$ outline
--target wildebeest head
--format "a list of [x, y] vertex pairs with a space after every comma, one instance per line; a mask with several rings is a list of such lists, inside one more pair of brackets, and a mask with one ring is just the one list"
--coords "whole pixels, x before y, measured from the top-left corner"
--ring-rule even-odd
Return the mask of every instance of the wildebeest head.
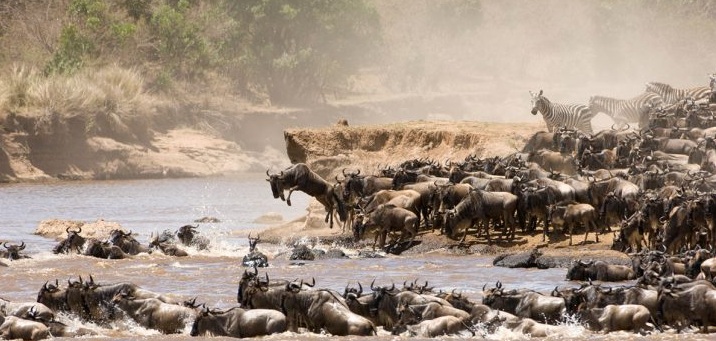
[[9, 244], [7, 242], [3, 243], [3, 245], [7, 250], [7, 258], [10, 260], [17, 260], [23, 258], [30, 258], [24, 255], [20, 255], [20, 251], [24, 250], [26, 246], [24, 242], [21, 242], [21, 244]]
[[189, 335], [194, 337], [207, 334], [214, 335], [228, 335], [225, 330], [225, 328], [221, 328], [219, 324], [213, 322], [213, 315], [208, 307], [204, 307], [201, 311], [196, 317], [193, 324]]
[[365, 213], [361, 212], [361, 213], [356, 214], [352, 228], [354, 239], [355, 243], [356, 242], [360, 241], [363, 237], [365, 233], [366, 227], [364, 221], [366, 217]]
[[43, 304], [53, 310], [58, 311], [58, 310], [65, 311], [69, 310], [69, 307], [67, 305], [66, 290], [59, 288], [59, 281], [56, 279], [55, 283], [46, 282], [41, 288], [38, 293], [37, 299], [36, 301]]
[[362, 286], [359, 281], [358, 284], [358, 288], [352, 287], [354, 288], [350, 288], [347, 284], [344, 290], [343, 297], [347, 300], [349, 300], [349, 296], [351, 300], [356, 300], [361, 296], [363, 292]]
[[414, 325], [422, 322], [422, 314], [413, 307], [408, 304], [404, 303], [399, 303], [397, 308], [397, 312], [398, 320], [396, 324], [393, 328], [392, 335], [398, 335], [402, 333], [407, 329], [406, 326], [410, 325]]
[[282, 178], [283, 172], [276, 174], [269, 174], [269, 170], [267, 170], [266, 173], [269, 178], [265, 180], [269, 182], [274, 199], [279, 198], [283, 201], [285, 201], [284, 190], [284, 184]]
[[67, 238], [59, 243], [53, 250], [54, 253], [67, 253], [73, 251], [80, 253], [82, 248], [85, 243], [85, 238], [79, 235], [82, 230], [80, 226], [77, 231], [71, 231], [69, 226], [66, 230], [67, 234]]
[[[237, 292], [237, 302], [241, 305], [244, 300], [244, 293], [251, 283], [257, 279], [258, 275], [258, 270], [256, 266], [253, 267], [253, 272], [249, 272], [245, 270], [240, 280], [239, 285]], [[268, 279], [268, 273], [267, 276], [267, 281]]]
[[249, 245], [250, 249], [249, 250], [250, 252], [254, 252], [258, 243], [260, 240], [260, 235], [254, 238], [251, 237], [251, 233], [249, 233], [248, 237]]
[[393, 189], [401, 189], [404, 184], [413, 183], [417, 181], [418, 172], [410, 170], [407, 170], [403, 168], [399, 168], [393, 178]]
[[503, 290], [502, 283], [498, 280], [494, 288], [486, 289], [486, 283], [483, 287], [483, 291], [482, 293], [483, 297], [482, 302], [484, 305], [491, 306], [495, 303], [496, 298], [502, 296]]
[[189, 225], [185, 225], [181, 227], [180, 227], [178, 231], [177, 230], [177, 235], [182, 243], [185, 245], [191, 245], [193, 241], [194, 237], [197, 232], [198, 225], [196, 226]]
[[356, 194], [363, 197], [363, 192], [364, 190], [362, 181], [364, 177], [360, 177], [360, 169], [355, 172], [346, 173], [345, 167], [342, 171], [344, 178], [344, 180], [340, 182], [343, 188], [343, 195], [344, 200], [351, 197], [351, 194]]
[[374, 286], [375, 279], [373, 280], [370, 285], [372, 292], [373, 298], [370, 305], [369, 309], [371, 314], [377, 314], [382, 302], [390, 296], [395, 296], [397, 293], [394, 282], [391, 287], [385, 286], [380, 286], [378, 287]]
[[578, 260], [573, 262], [567, 272], [566, 277], [567, 280], [586, 280], [591, 278], [588, 275], [588, 270], [594, 262], [592, 261], [586, 263], [580, 260]]

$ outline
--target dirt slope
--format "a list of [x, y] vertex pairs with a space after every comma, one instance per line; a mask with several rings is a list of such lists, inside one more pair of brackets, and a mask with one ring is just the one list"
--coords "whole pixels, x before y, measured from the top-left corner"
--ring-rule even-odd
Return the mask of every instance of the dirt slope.
[[448, 160], [462, 160], [469, 155], [475, 155], [481, 157], [504, 156], [522, 148], [526, 140], [535, 132], [543, 128], [542, 124], [520, 123], [497, 123], [466, 121], [410, 121], [397, 123], [374, 125], [348, 126], [336, 125], [328, 127], [309, 129], [287, 129], [284, 133], [288, 158], [293, 163], [304, 162], [322, 176], [331, 179], [345, 167], [355, 170], [360, 169], [364, 174], [373, 173], [380, 166], [396, 166], [403, 161], [419, 158], [431, 159], [442, 163]]

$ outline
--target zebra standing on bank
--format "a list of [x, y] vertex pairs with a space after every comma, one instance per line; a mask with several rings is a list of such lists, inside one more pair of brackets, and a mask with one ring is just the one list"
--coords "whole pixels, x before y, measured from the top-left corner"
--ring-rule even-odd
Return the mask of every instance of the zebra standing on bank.
[[654, 93], [646, 92], [630, 99], [619, 99], [602, 96], [592, 96], [589, 101], [589, 107], [592, 112], [596, 114], [600, 112], [610, 116], [619, 129], [628, 124], [633, 123], [638, 123], [640, 128], [648, 127], [649, 115], [652, 108], [660, 106], [662, 103], [661, 97]]
[[576, 129], [584, 133], [591, 134], [592, 132], [591, 120], [596, 115], [586, 105], [572, 104], [565, 104], [553, 103], [543, 96], [543, 92], [541, 89], [538, 95], [530, 91], [532, 98], [532, 106], [531, 113], [536, 116], [539, 111], [541, 113], [546, 124], [549, 132], [553, 132], [556, 127], [564, 127], [567, 129]]
[[711, 88], [708, 86], [704, 86], [685, 89], [680, 89], [674, 88], [667, 84], [656, 82], [648, 82], [646, 85], [646, 92], [654, 93], [660, 96], [665, 105], [670, 105], [678, 103], [683, 100], [690, 99], [696, 101], [704, 99], [708, 99], [711, 93]]

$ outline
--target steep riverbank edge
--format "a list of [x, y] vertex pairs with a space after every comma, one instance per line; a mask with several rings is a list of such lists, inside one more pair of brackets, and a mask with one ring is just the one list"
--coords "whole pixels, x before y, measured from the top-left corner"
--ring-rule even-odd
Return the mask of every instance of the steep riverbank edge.
[[[380, 167], [395, 166], [406, 159], [425, 158], [443, 162], [447, 160], [462, 160], [465, 156], [474, 155], [481, 157], [503, 156], [522, 148], [527, 138], [540, 129], [541, 125], [522, 123], [497, 123], [462, 121], [411, 121], [390, 124], [359, 126], [335, 126], [307, 129], [291, 128], [284, 131], [287, 153], [292, 163], [303, 162], [325, 178], [332, 180], [341, 176], [341, 171], [360, 171], [364, 174], [374, 174]], [[560, 232], [551, 234], [546, 242], [542, 240], [542, 234], [539, 228], [535, 233], [523, 233], [518, 230], [514, 241], [498, 240], [489, 246], [483, 238], [468, 237], [465, 244], [461, 245], [436, 231], [422, 231], [416, 239], [419, 243], [405, 251], [403, 255], [437, 252], [457, 255], [468, 254], [491, 255], [503, 260], [498, 265], [509, 266], [525, 257], [519, 253], [528, 253], [538, 248], [541, 253], [537, 263], [545, 267], [565, 267], [573, 260], [604, 260], [611, 263], [630, 264], [629, 257], [623, 253], [610, 250], [614, 236], [611, 232], [601, 234], [597, 243], [594, 234], [590, 234], [584, 243], [584, 234], [575, 234], [572, 247], [569, 243], [569, 238]], [[322, 243], [331, 245], [347, 245], [359, 248], [371, 248], [373, 239], [367, 238], [357, 243], [353, 243], [351, 230], [337, 225], [331, 230], [324, 221], [325, 213], [323, 207], [314, 200], [308, 207], [306, 216], [286, 223], [264, 229], [260, 235], [263, 241], [278, 243], [299, 243], [306, 240], [318, 240]], [[277, 200], [276, 205], [286, 204]]]
[[233, 173], [264, 171], [268, 168], [280, 169], [289, 165], [285, 151], [284, 129], [331, 126], [343, 118], [352, 126], [385, 124], [410, 120], [431, 120], [436, 117], [458, 119], [474, 116], [474, 93], [446, 94], [408, 94], [356, 96], [310, 107], [295, 108], [252, 105], [224, 98], [206, 100], [163, 102], [135, 122], [98, 122], [79, 116], [66, 117], [47, 112], [0, 113], [0, 182], [23, 182], [65, 180], [141, 179], [150, 178], [215, 176]]

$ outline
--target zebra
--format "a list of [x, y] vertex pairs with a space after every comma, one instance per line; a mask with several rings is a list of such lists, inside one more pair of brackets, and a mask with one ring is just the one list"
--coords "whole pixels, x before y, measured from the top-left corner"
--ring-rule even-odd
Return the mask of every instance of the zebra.
[[577, 129], [583, 133], [590, 134], [592, 133], [591, 119], [596, 115], [586, 105], [574, 104], [565, 104], [553, 103], [543, 96], [543, 90], [540, 90], [539, 94], [534, 94], [531, 90], [532, 102], [532, 106], [531, 113], [536, 116], [538, 112], [541, 112], [549, 132], [553, 132], [556, 127], [563, 127], [567, 129]]
[[676, 89], [665, 83], [653, 82], [648, 82], [646, 85], [646, 92], [655, 93], [661, 97], [665, 105], [670, 105], [679, 103], [682, 100], [690, 99], [696, 101], [709, 98], [712, 91], [710, 87], [706, 86], [697, 87], [685, 89]]
[[646, 92], [635, 97], [628, 99], [619, 99], [602, 96], [594, 96], [590, 97], [589, 104], [590, 110], [596, 114], [601, 112], [611, 117], [619, 129], [630, 123], [638, 123], [640, 128], [648, 126], [649, 114], [652, 108], [662, 105], [661, 97], [655, 93]]

